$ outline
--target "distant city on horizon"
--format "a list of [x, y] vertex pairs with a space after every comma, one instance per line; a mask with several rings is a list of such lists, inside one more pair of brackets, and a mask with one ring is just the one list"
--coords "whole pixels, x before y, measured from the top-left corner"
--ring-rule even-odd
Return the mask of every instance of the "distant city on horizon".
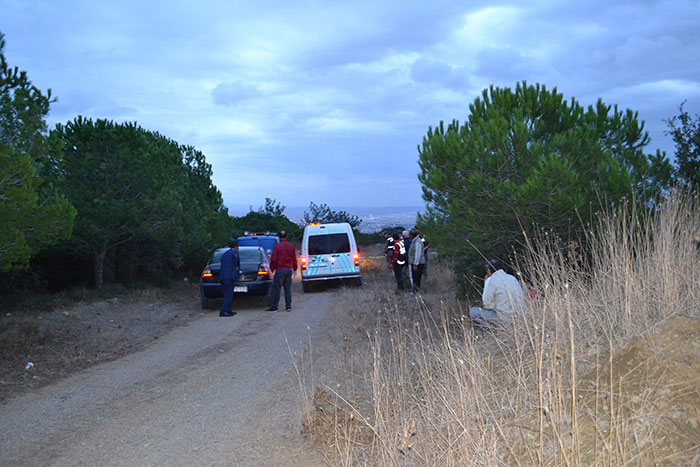
[[[368, 207], [328, 206], [334, 211], [345, 211], [352, 215], [359, 217], [362, 221], [358, 228], [359, 231], [365, 233], [377, 232], [384, 228], [398, 227], [399, 226], [408, 229], [415, 226], [418, 212], [424, 212], [425, 206], [379, 207]], [[297, 224], [301, 224], [305, 210], [308, 211], [309, 207], [291, 206], [285, 207], [284, 215]], [[230, 215], [235, 216], [243, 216], [252, 210], [255, 211], [261, 206], [239, 205], [227, 205]]]

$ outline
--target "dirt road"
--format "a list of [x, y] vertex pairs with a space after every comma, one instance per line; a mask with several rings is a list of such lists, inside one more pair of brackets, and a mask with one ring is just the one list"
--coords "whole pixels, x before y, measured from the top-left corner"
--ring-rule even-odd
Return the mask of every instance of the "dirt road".
[[[240, 301], [237, 316], [222, 319], [213, 311], [184, 327], [177, 328], [146, 349], [111, 362], [92, 367], [57, 383], [9, 400], [0, 409], [0, 465], [276, 465], [323, 465], [325, 460], [300, 436], [300, 391], [287, 346], [288, 341], [293, 352], [301, 352], [311, 337], [317, 355], [333, 352], [342, 312], [333, 308], [334, 290], [303, 295], [298, 281], [294, 286], [294, 308], [292, 312], [266, 313], [264, 304], [251, 300]], [[316, 367], [316, 372], [323, 372], [322, 357]]]

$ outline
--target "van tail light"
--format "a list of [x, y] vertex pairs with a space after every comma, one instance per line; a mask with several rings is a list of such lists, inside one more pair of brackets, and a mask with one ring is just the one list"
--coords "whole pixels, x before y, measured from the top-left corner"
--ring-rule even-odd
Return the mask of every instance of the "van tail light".
[[303, 256], [300, 257], [301, 268], [302, 270], [306, 270], [307, 268], [307, 258]]
[[205, 279], [212, 278], [213, 276], [213, 274], [210, 267], [207, 266], [202, 273], [202, 278]]
[[360, 261], [360, 257], [359, 253], [354, 253], [353, 257], [355, 266], [359, 266]]
[[265, 276], [270, 274], [269, 270], [265, 265], [261, 264], [258, 269], [257, 274], [259, 276]]

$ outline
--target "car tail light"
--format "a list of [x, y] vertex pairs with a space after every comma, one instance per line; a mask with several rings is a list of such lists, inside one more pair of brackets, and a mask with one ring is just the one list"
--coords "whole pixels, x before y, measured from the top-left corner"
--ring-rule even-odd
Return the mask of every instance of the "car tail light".
[[264, 276], [269, 274], [269, 272], [268, 268], [264, 265], [261, 264], [258, 269], [257, 274], [259, 276]]
[[210, 267], [207, 266], [202, 273], [202, 277], [203, 279], [208, 278], [212, 278], [213, 276], [213, 274]]
[[302, 256], [303, 257], [300, 257], [301, 268], [302, 270], [306, 270], [307, 268], [307, 258]]
[[360, 257], [359, 253], [354, 253], [353, 257], [355, 266], [359, 266], [360, 261]]

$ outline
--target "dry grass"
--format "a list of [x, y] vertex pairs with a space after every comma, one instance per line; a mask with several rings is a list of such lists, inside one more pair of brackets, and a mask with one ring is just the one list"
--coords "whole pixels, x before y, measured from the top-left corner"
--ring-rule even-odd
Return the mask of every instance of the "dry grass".
[[[345, 350], [344, 360], [351, 362], [346, 379], [307, 398], [307, 430], [329, 445], [332, 464], [353, 465], [697, 465], [700, 459], [700, 259], [693, 237], [700, 227], [700, 209], [696, 198], [674, 197], [655, 217], [644, 217], [630, 224], [626, 212], [605, 217], [589, 240], [590, 251], [580, 252], [576, 245], [562, 248], [545, 235], [532, 241], [532, 253], [520, 264], [538, 291], [528, 310], [495, 332], [476, 333], [464, 317], [467, 305], [453, 299], [448, 269], [432, 264], [421, 295], [394, 294], [389, 273], [369, 278], [361, 296], [348, 290], [346, 303], [358, 319], [356, 336], [365, 336], [364, 343]], [[581, 253], [591, 258], [590, 268], [576, 257]]]

